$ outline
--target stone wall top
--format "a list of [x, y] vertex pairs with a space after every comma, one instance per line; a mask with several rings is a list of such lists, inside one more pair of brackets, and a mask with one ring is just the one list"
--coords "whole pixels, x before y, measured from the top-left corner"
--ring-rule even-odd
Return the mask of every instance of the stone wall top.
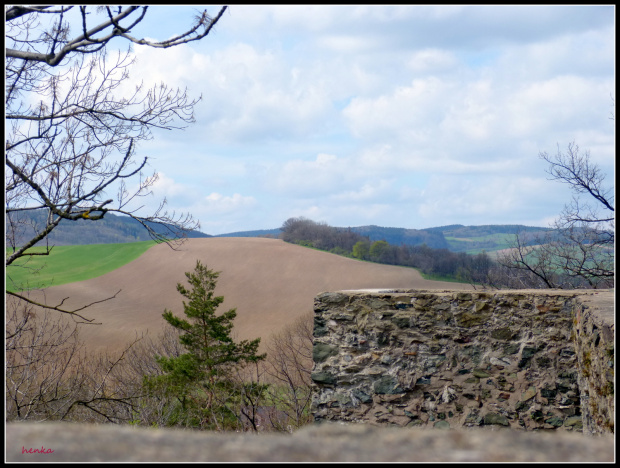
[[580, 302], [587, 308], [596, 321], [599, 321], [612, 329], [615, 329], [615, 298], [614, 289], [599, 289], [595, 290], [589, 289], [561, 290], [563, 289], [530, 289], [508, 290], [457, 290], [435, 289], [383, 289], [369, 289], [343, 290], [323, 294], [334, 294], [341, 293], [349, 295], [386, 295], [403, 294], [430, 293], [438, 295], [472, 294], [472, 297], [491, 296], [499, 294], [506, 295], [520, 295], [554, 297], [578, 297]]
[[[612, 434], [593, 438], [574, 433], [529, 433], [507, 430], [449, 431], [414, 429], [379, 428], [362, 425], [323, 424], [306, 426], [293, 434], [243, 434], [138, 428], [124, 426], [60, 423], [9, 423], [6, 428], [6, 459], [9, 463], [114, 462], [370, 462], [614, 462], [614, 439]], [[43, 446], [47, 453], [33, 453], [35, 448], [40, 451]]]
[[478, 290], [464, 289], [432, 289], [382, 288], [366, 288], [362, 289], [356, 289], [336, 291], [335, 292], [351, 293], [370, 294], [376, 293], [381, 294], [426, 292], [435, 294], [444, 293], [449, 294], [463, 292], [472, 293], [493, 294], [497, 293], [506, 294], [544, 295], [563, 296], [583, 296], [604, 297], [613, 298], [614, 289], [510, 289], [490, 290], [482, 289]]
[[377, 295], [396, 294], [430, 293], [439, 295], [468, 294], [473, 294], [492, 295], [496, 294], [515, 295], [528, 295], [578, 297], [583, 304], [592, 309], [591, 312], [599, 318], [607, 325], [613, 326], [615, 321], [615, 295], [613, 289], [599, 289], [595, 290], [589, 289], [561, 290], [563, 289], [530, 289], [508, 290], [472, 290], [420, 289], [368, 289], [346, 290], [336, 291], [336, 293], [340, 293], [356, 295], [379, 294]]

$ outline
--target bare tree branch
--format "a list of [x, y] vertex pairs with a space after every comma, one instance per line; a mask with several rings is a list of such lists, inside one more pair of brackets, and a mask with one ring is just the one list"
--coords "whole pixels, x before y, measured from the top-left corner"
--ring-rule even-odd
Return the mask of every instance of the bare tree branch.
[[[553, 179], [569, 185], [574, 194], [571, 202], [566, 205], [550, 231], [526, 246], [523, 233], [518, 234], [511, 249], [498, 260], [508, 270], [525, 272], [524, 286], [529, 287], [568, 288], [582, 287], [597, 288], [614, 288], [615, 256], [614, 232], [615, 218], [613, 189], [605, 186], [605, 176], [600, 167], [592, 162], [589, 151], [582, 152], [574, 142], [568, 144], [567, 150], [563, 153], [559, 148], [554, 158], [543, 152], [538, 155], [549, 164], [547, 172]], [[582, 200], [581, 196], [587, 196], [586, 201]]]
[[[159, 48], [167, 48], [199, 40], [207, 36], [226, 10], [226, 6], [222, 7], [216, 16], [212, 18], [204, 11], [195, 25], [186, 32], [164, 41], [149, 41], [145, 39], [138, 39], [128, 34], [131, 30], [144, 19], [149, 7], [130, 6], [113, 17], [110, 10], [107, 6], [106, 10], [109, 19], [87, 30], [87, 14], [86, 7], [80, 7], [82, 34], [70, 40], [67, 40], [61, 50], [55, 53], [55, 44], [59, 41], [54, 41], [47, 53], [42, 53], [29, 50], [21, 50], [10, 48], [5, 48], [6, 57], [37, 62], [43, 62], [50, 66], [54, 67], [60, 64], [66, 56], [74, 52], [91, 53], [99, 51], [114, 37], [122, 37], [133, 43]], [[62, 15], [68, 9], [45, 11], [48, 7], [13, 7], [7, 11], [6, 21], [10, 22], [26, 15], [32, 15], [44, 13], [53, 13]], [[141, 8], [140, 15], [129, 24], [121, 26], [122, 20], [128, 18]], [[101, 36], [97, 36], [97, 34], [106, 32]]]
[[547, 171], [553, 180], [557, 180], [569, 184], [572, 190], [578, 193], [588, 193], [607, 210], [614, 212], [613, 199], [613, 193], [610, 189], [606, 189], [602, 186], [605, 176], [597, 165], [591, 163], [589, 151], [580, 154], [578, 145], [573, 142], [568, 145], [566, 153], [562, 153], [558, 146], [558, 151], [553, 159], [546, 153], [540, 153], [540, 157], [549, 163], [550, 167]]
[[[134, 60], [129, 52], [109, 52], [107, 47], [115, 36], [130, 46], [133, 42], [159, 48], [179, 45], [205, 38], [221, 18], [227, 7], [222, 7], [214, 18], [203, 11], [187, 30], [168, 40], [148, 41], [132, 36], [132, 30], [147, 20], [148, 6], [98, 6], [8, 6], [5, 11], [5, 97], [6, 117], [5, 198], [6, 244], [12, 248], [6, 255], [5, 267], [12, 267], [19, 258], [41, 253], [32, 251], [32, 247], [48, 240], [50, 235], [62, 222], [97, 222], [110, 212], [127, 215], [139, 222], [155, 241], [168, 243], [171, 247], [190, 230], [199, 228], [199, 224], [188, 214], [178, 215], [165, 211], [166, 201], [162, 201], [154, 214], [143, 216], [133, 204], [140, 198], [151, 194], [158, 173], [144, 174], [149, 158], [137, 155], [139, 142], [152, 138], [152, 129], [181, 129], [194, 121], [193, 109], [200, 99], [190, 99], [186, 90], [172, 88], [162, 83], [149, 89], [139, 83], [133, 91], [124, 91]], [[25, 214], [37, 210], [44, 211], [45, 225], [33, 225], [34, 233], [25, 239]], [[83, 309], [67, 310], [57, 304], [48, 308], [72, 315]], [[138, 178], [138, 183], [131, 192], [126, 182]], [[109, 191], [117, 193], [115, 198], [110, 196]]]
[[84, 323], [95, 324], [101, 324], [99, 323], [94, 323], [94, 319], [88, 319], [77, 313], [93, 305], [113, 299], [121, 292], [121, 290], [117, 291], [114, 295], [100, 300], [94, 301], [90, 303], [73, 310], [68, 310], [61, 307], [68, 298], [64, 298], [60, 303], [54, 306], [32, 300], [25, 295], [6, 290], [5, 293], [29, 304], [40, 307], [45, 309], [57, 311], [80, 319], [84, 321]]

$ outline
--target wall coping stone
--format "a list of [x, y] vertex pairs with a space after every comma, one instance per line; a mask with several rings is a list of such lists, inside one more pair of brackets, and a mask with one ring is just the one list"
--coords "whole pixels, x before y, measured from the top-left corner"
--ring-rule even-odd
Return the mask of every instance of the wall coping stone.
[[[292, 434], [272, 433], [222, 433], [185, 430], [140, 428], [107, 424], [59, 423], [9, 423], [6, 427], [6, 462], [13, 462], [239, 462], [614, 462], [614, 436], [609, 434], [591, 437], [576, 433], [555, 433], [514, 431], [509, 429], [444, 430], [436, 429], [376, 427], [363, 424], [323, 424], [306, 426]], [[54, 453], [22, 453], [23, 449], [52, 449]]]

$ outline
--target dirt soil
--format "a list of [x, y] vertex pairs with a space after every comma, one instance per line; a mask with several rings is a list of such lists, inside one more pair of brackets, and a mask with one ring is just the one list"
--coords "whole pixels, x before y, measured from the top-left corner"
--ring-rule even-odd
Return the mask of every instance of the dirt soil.
[[65, 297], [64, 308], [77, 307], [112, 296], [118, 292], [114, 299], [93, 305], [80, 313], [102, 324], [82, 326], [80, 335], [90, 349], [116, 351], [144, 332], [156, 337], [166, 324], [162, 317], [165, 308], [183, 317], [182, 296], [176, 291], [176, 283], [185, 282], [185, 272], [193, 270], [198, 259], [210, 268], [221, 272], [215, 293], [225, 297], [220, 312], [236, 307], [235, 331], [237, 339], [250, 339], [261, 337], [264, 344], [273, 333], [305, 314], [313, 311], [313, 298], [321, 292], [348, 289], [383, 288], [432, 289], [444, 290], [471, 289], [471, 285], [426, 280], [414, 269], [359, 261], [267, 238], [208, 238], [187, 240], [177, 251], [164, 244], [153, 247], [136, 260], [108, 274], [86, 281], [53, 287], [41, 292], [32, 292], [31, 297], [41, 300], [45, 296], [46, 304], [59, 304]]

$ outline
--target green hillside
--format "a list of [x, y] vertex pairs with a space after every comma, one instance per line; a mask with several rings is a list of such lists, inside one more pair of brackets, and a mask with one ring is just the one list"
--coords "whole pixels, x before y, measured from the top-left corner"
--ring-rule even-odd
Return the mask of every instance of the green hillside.
[[[116, 244], [98, 244], [54, 247], [48, 256], [21, 257], [6, 269], [6, 290], [13, 291], [35, 289], [80, 281], [97, 277], [112, 271], [134, 260], [144, 253], [147, 249], [155, 245], [154, 241], [139, 242]], [[34, 247], [33, 252], [44, 252], [44, 247]]]
[[466, 237], [456, 237], [446, 236], [445, 238], [449, 245], [450, 250], [457, 252], [465, 252], [469, 254], [476, 254], [484, 251], [489, 252], [509, 248], [514, 238], [514, 234], [497, 233], [482, 236]]

